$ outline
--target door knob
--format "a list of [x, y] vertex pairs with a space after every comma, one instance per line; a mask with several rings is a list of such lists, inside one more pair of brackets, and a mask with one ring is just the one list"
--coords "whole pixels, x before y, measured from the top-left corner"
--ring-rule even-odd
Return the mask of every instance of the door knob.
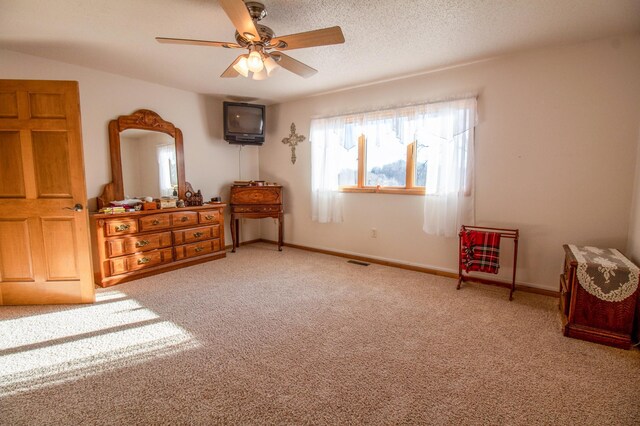
[[83, 209], [83, 208], [82, 204], [78, 203], [77, 203], [72, 207], [65, 207], [64, 209], [76, 211], [82, 211]]

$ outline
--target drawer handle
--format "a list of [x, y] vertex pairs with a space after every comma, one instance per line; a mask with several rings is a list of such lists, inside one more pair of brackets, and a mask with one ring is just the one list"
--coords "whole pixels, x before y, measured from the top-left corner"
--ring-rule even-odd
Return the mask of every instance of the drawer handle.
[[147, 240], [142, 240], [135, 243], [136, 247], [143, 247], [149, 244], [150, 242]]
[[198, 253], [204, 250], [204, 248], [199, 246], [195, 248], [195, 252]]
[[184, 222], [188, 221], [188, 217], [185, 216], [180, 219], [183, 223]]
[[204, 233], [202, 232], [196, 232], [192, 234], [194, 235], [193, 236], [196, 238], [198, 238], [204, 235]]
[[212, 215], [206, 215], [205, 218], [207, 220], [213, 220], [214, 216]]
[[156, 225], [160, 224], [160, 221], [158, 219], [154, 219], [152, 222], [152, 225]]
[[137, 263], [140, 265], [143, 264], [149, 263], [151, 259], [146, 257], [145, 257], [138, 259]]
[[128, 224], [123, 224], [116, 226], [115, 231], [119, 232], [128, 230], [130, 229], [130, 225]]

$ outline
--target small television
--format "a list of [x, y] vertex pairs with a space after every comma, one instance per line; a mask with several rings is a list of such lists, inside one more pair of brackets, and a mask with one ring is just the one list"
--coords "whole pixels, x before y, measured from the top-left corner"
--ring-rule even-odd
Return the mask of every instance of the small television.
[[231, 144], [252, 145], [263, 145], [265, 138], [265, 106], [261, 105], [245, 103], [229, 102], [223, 102], [224, 120], [224, 139]]

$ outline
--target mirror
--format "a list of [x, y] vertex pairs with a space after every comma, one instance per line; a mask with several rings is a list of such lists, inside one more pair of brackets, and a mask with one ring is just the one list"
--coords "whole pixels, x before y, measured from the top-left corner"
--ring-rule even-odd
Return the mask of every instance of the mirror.
[[112, 182], [106, 185], [98, 200], [98, 208], [108, 206], [111, 201], [122, 200], [126, 197], [150, 196], [156, 198], [175, 195], [184, 200], [186, 187], [184, 167], [182, 132], [171, 123], [164, 120], [156, 113], [150, 110], [139, 110], [130, 115], [119, 117], [109, 123], [109, 130]]
[[128, 199], [149, 196], [156, 198], [167, 196], [178, 196], [177, 190], [178, 186], [175, 141], [172, 137], [164, 133], [137, 129], [128, 129], [120, 133], [121, 160], [122, 166], [124, 198]]

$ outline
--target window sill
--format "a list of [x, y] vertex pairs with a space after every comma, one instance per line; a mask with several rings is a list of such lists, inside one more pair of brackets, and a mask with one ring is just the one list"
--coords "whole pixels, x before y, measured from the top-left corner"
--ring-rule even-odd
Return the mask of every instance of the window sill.
[[380, 193], [387, 194], [410, 195], [425, 195], [425, 188], [404, 188], [382, 187], [341, 187], [339, 192], [352, 193]]

